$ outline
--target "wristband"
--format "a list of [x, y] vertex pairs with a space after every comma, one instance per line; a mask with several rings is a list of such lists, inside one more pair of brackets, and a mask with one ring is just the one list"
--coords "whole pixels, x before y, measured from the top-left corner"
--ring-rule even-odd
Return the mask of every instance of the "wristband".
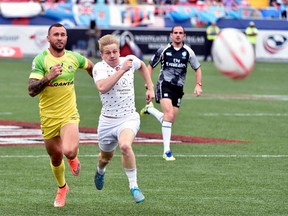
[[200, 82], [199, 81], [196, 85], [202, 86], [202, 83]]

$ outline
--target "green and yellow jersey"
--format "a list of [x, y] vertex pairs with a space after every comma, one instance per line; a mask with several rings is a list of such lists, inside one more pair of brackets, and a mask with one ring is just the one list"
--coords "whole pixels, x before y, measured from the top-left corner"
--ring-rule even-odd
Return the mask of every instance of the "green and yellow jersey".
[[245, 33], [247, 36], [247, 37], [251, 44], [256, 44], [257, 40], [258, 30], [256, 27], [247, 27], [245, 31]]
[[76, 72], [78, 68], [86, 69], [88, 66], [88, 60], [83, 56], [77, 53], [71, 51], [65, 50], [65, 54], [61, 57], [54, 57], [47, 48], [46, 50], [41, 53], [34, 58], [32, 65], [32, 70], [30, 74], [29, 78], [41, 79], [45, 76], [50, 72], [50, 68], [56, 64], [62, 64], [62, 74], [50, 81], [49, 85], [42, 90], [39, 95], [39, 99], [40, 117], [57, 118], [61, 118], [73, 115], [78, 113], [76, 102], [76, 97], [74, 85], [74, 77]]

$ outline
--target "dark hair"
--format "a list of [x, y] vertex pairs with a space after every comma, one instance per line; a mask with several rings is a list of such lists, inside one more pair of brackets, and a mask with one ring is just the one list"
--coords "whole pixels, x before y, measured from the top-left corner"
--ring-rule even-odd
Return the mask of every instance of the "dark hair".
[[176, 25], [172, 27], [171, 32], [172, 34], [173, 32], [175, 27], [180, 27], [184, 30], [183, 31], [185, 35], [185, 30], [183, 26], [179, 25]]
[[54, 23], [56, 24], [52, 24], [49, 28], [48, 31], [48, 36], [50, 34], [50, 30], [54, 27], [64, 27], [66, 29], [63, 25], [59, 23]]

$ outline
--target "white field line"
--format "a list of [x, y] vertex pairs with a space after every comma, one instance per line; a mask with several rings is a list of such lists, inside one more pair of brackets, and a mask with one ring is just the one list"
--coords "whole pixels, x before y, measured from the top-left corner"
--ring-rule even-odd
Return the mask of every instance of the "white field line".
[[[288, 158], [288, 155], [228, 155], [230, 154], [224, 155], [204, 155], [206, 154], [200, 155], [187, 155], [175, 154], [175, 157], [190, 158]], [[0, 155], [0, 159], [11, 158], [48, 158], [48, 155]], [[161, 157], [161, 155], [147, 155], [139, 154], [141, 155], [136, 155], [136, 157], [141, 157], [150, 158]], [[98, 154], [92, 155], [81, 155], [80, 153], [79, 158], [83, 157], [87, 158], [94, 157], [98, 157]], [[113, 156], [116, 157], [120, 157], [122, 156], [117, 154]]]
[[[231, 100], [267, 100], [272, 101], [270, 100], [281, 101], [287, 101], [288, 99], [288, 95], [262, 95], [244, 94], [204, 94], [200, 97], [196, 99], [204, 99], [212, 100], [216, 99]], [[182, 98], [185, 99], [191, 99], [195, 98], [195, 95], [191, 94], [187, 94]]]
[[257, 117], [283, 117], [288, 116], [288, 113], [200, 113], [197, 115], [206, 116], [234, 116], [238, 117], [236, 116], [243, 117], [254, 117], [252, 116]]
[[12, 115], [14, 113], [10, 112], [0, 112], [0, 115]]

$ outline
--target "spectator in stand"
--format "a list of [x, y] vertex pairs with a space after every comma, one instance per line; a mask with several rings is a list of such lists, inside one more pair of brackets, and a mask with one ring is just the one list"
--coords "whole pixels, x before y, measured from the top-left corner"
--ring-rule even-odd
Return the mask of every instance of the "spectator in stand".
[[238, 1], [236, 0], [223, 0], [223, 3], [225, 7], [233, 7], [231, 8], [236, 7], [238, 6]]
[[205, 4], [205, 0], [197, 0], [196, 4], [200, 5], [204, 5]]
[[204, 61], [208, 61], [207, 60], [210, 55], [212, 62], [213, 60], [213, 58], [211, 54], [211, 50], [213, 43], [213, 42], [216, 38], [220, 31], [220, 29], [217, 25], [215, 21], [213, 22], [212, 22], [210, 26], [207, 27], [206, 32], [206, 49], [204, 57]]
[[13, 3], [22, 2], [28, 2], [31, 0], [0, 0], [0, 2], [15, 2]]
[[204, 0], [202, 1], [205, 6], [212, 6], [213, 4], [212, 0]]
[[282, 4], [282, 1], [280, 0], [271, 0], [270, 2], [270, 6], [275, 7], [277, 9], [279, 9], [281, 4]]
[[202, 2], [207, 6], [223, 6], [223, 1], [221, 0], [206, 0]]
[[280, 3], [280, 8], [281, 18], [283, 19], [287, 19], [287, 15], [288, 5], [288, 0], [282, 0], [282, 3]]
[[76, 0], [76, 4], [80, 4], [84, 6], [89, 6], [97, 3], [97, 0]]
[[69, 0], [40, 0], [36, 1], [34, 0], [34, 2], [44, 3], [48, 2], [49, 3], [69, 3]]
[[117, 1], [119, 4], [130, 5], [137, 5], [137, 0], [117, 0]]
[[248, 0], [238, 0], [239, 5], [243, 7], [249, 7], [250, 5]]
[[214, 6], [224, 6], [223, 1], [221, 0], [214, 0], [213, 3]]
[[197, 4], [197, 1], [199, 0], [188, 0], [187, 2], [190, 4]]
[[178, 4], [179, 0], [162, 0], [161, 3], [161, 5], [174, 5]]
[[[274, 7], [275, 11], [279, 13], [274, 17], [277, 18], [282, 18], [282, 14], [280, 7], [281, 7], [282, 1], [277, 0], [273, 0], [271, 1], [270, 2], [270, 7], [274, 8], [272, 7]], [[285, 13], [283, 14], [284, 16], [285, 14]]]

